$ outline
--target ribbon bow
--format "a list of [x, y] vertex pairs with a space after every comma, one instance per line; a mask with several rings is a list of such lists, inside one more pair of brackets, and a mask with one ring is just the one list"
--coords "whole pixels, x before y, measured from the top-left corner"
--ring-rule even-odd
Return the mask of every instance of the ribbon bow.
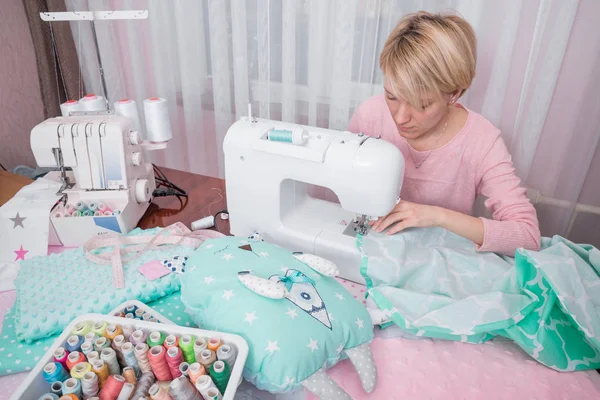
[[277, 276], [280, 280], [285, 286], [288, 291], [291, 290], [292, 285], [298, 283], [308, 283], [314, 286], [315, 281], [299, 271], [296, 270], [291, 272], [289, 275], [283, 276]]

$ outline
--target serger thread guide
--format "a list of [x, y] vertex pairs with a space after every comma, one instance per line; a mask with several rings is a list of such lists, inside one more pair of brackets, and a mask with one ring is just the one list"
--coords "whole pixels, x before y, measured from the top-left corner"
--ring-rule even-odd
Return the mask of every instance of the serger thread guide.
[[[245, 236], [257, 231], [268, 241], [294, 251], [310, 252], [330, 260], [338, 265], [341, 277], [357, 282], [364, 282], [359, 269], [361, 259], [356, 244], [356, 232], [368, 233], [368, 217], [378, 217], [388, 214], [397, 203], [404, 174], [404, 159], [400, 151], [391, 143], [364, 135], [255, 118], [251, 116], [240, 119], [229, 128], [224, 140], [225, 172], [228, 210], [231, 222], [231, 234]], [[331, 189], [338, 197], [339, 203], [314, 198], [309, 195], [309, 184]]]

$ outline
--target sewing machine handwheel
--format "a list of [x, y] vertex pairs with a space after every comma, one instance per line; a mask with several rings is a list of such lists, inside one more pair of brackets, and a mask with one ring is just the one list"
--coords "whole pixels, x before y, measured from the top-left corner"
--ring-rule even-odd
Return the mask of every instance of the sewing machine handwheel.
[[144, 179], [136, 180], [135, 187], [135, 193], [136, 201], [141, 204], [150, 201], [151, 195], [150, 190], [150, 186], [148, 180]]

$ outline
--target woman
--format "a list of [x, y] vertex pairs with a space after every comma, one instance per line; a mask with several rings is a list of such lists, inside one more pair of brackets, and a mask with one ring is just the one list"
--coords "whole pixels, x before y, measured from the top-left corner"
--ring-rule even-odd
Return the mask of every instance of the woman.
[[[380, 232], [386, 229], [388, 234], [394, 234], [410, 227], [442, 227], [474, 242], [478, 251], [488, 251], [513, 256], [517, 248], [539, 250], [540, 234], [536, 212], [515, 174], [510, 155], [497, 129], [482, 116], [462, 106], [458, 100], [470, 86], [476, 71], [476, 39], [472, 27], [459, 16], [420, 12], [403, 18], [388, 37], [380, 58], [380, 66], [383, 70], [385, 94], [369, 98], [359, 106], [351, 120], [349, 130], [383, 138], [397, 146], [404, 155], [406, 166], [400, 201], [390, 214], [371, 222], [374, 230]], [[472, 208], [477, 195], [488, 197], [485, 204], [493, 219], [472, 217]]]

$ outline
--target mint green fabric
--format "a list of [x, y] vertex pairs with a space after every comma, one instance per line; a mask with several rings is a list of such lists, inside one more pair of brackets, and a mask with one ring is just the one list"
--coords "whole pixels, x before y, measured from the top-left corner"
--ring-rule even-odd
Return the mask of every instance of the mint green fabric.
[[[181, 299], [197, 325], [205, 329], [227, 332], [240, 335], [248, 342], [250, 350], [244, 371], [244, 378], [260, 389], [276, 393], [297, 390], [302, 381], [322, 368], [328, 368], [347, 357], [343, 351], [371, 341], [373, 336], [372, 321], [364, 306], [350, 294], [334, 278], [321, 275], [294, 257], [292, 253], [280, 247], [261, 241], [249, 241], [234, 236], [207, 240], [188, 260], [188, 268], [182, 279]], [[283, 277], [291, 270], [296, 270], [315, 283], [295, 281], [290, 292], [302, 287], [299, 295], [307, 302], [267, 298], [259, 295], [249, 289], [238, 280], [237, 272], [251, 270], [252, 275], [265, 279]], [[327, 313], [311, 314], [305, 309], [316, 310], [312, 306], [322, 310], [323, 305]]]
[[374, 232], [358, 239], [357, 244], [362, 254], [362, 272], [368, 283], [367, 293], [395, 324], [407, 332], [418, 336], [475, 343], [480, 343], [497, 336], [504, 336], [513, 340], [534, 359], [560, 372], [600, 368], [600, 251], [592, 246], [575, 244], [561, 237], [543, 238], [542, 249], [538, 252], [520, 249], [514, 258], [502, 257], [492, 253], [478, 253], [471, 242], [441, 228], [425, 229], [413, 229], [391, 236]]
[[[0, 376], [18, 373], [31, 370], [59, 336], [59, 334], [30, 343], [20, 342], [17, 338], [14, 322], [14, 306], [5, 314], [2, 330], [0, 334]], [[190, 317], [180, 299], [180, 292], [178, 291], [156, 301], [146, 304], [151, 308], [160, 313], [177, 325], [189, 327], [195, 327], [196, 325]]]
[[[169, 248], [157, 248], [143, 254], [138, 258], [123, 265], [126, 288], [118, 289], [113, 286], [113, 274], [111, 266], [95, 264], [86, 258], [82, 248], [75, 249], [42, 257], [34, 257], [21, 262], [19, 274], [15, 282], [17, 297], [14, 314], [17, 339], [28, 343], [60, 333], [78, 315], [89, 313], [106, 313], [127, 300], [138, 300], [147, 303], [180, 290], [179, 274], [172, 273], [152, 281], [148, 279], [138, 271], [138, 267], [150, 261], [170, 259], [175, 256], [186, 256], [194, 252], [190, 246], [176, 246]], [[155, 235], [161, 228], [144, 230], [137, 228], [127, 235]]]

